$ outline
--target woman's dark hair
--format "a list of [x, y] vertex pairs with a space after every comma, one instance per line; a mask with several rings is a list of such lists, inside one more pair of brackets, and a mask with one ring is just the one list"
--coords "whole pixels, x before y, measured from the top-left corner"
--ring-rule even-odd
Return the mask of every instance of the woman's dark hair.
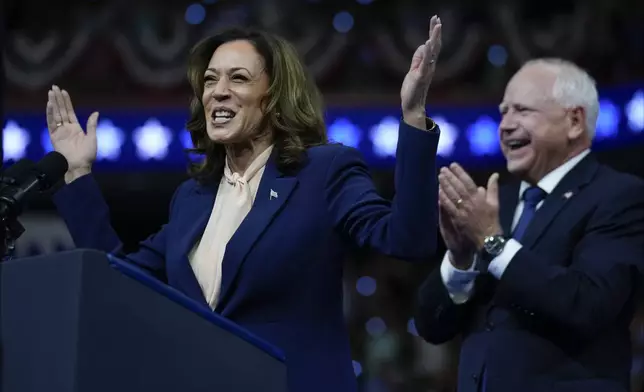
[[297, 169], [306, 157], [305, 152], [308, 147], [327, 143], [327, 138], [323, 115], [323, 106], [320, 92], [302, 63], [294, 47], [282, 38], [273, 34], [257, 30], [236, 28], [227, 30], [202, 40], [193, 47], [189, 55], [188, 66], [188, 78], [194, 94], [190, 107], [190, 118], [187, 124], [187, 129], [190, 133], [194, 148], [190, 151], [202, 155], [206, 158], [200, 163], [193, 163], [189, 169], [190, 176], [203, 184], [218, 179], [223, 170], [226, 157], [224, 145], [213, 142], [209, 137], [206, 130], [206, 119], [202, 98], [204, 90], [204, 74], [215, 50], [224, 43], [241, 40], [250, 42], [265, 62], [265, 68], [269, 78], [269, 86], [266, 97], [264, 123], [272, 128], [276, 162], [279, 169], [288, 172]]

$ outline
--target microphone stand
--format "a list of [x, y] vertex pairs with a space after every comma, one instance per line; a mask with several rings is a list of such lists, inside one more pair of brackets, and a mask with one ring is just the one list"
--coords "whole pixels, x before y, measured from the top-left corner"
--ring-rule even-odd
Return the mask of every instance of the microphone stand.
[[[0, 214], [0, 262], [8, 261], [12, 259], [15, 251], [15, 244], [17, 239], [24, 233], [25, 229], [20, 222], [3, 208]], [[4, 364], [2, 363], [3, 351], [3, 341], [4, 336], [2, 330], [3, 318], [2, 310], [4, 307], [4, 299], [2, 295], [2, 286], [0, 286], [0, 312], [0, 383], [4, 377]], [[4, 265], [0, 265], [0, 285], [3, 279], [3, 271]]]
[[[17, 239], [24, 233], [25, 229], [21, 223], [16, 219], [20, 211], [19, 206], [14, 198], [8, 196], [2, 193], [0, 196], [0, 262], [7, 261], [12, 259], [15, 251], [15, 244]], [[0, 188], [7, 186], [16, 186], [17, 182], [15, 178], [3, 177], [0, 180]]]
[[0, 219], [0, 254], [1, 258], [0, 261], [7, 261], [12, 259], [14, 255], [16, 240], [24, 233], [25, 229], [21, 223], [15, 218], [12, 219], [6, 216], [2, 216]]

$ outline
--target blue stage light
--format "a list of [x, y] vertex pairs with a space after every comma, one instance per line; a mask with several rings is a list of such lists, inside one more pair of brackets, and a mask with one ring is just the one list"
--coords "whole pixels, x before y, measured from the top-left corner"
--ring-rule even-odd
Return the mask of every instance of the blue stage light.
[[44, 128], [41, 132], [39, 138], [44, 154], [46, 154], [52, 151], [53, 151], [53, 147], [49, 133], [48, 129]]
[[137, 148], [137, 154], [141, 160], [147, 160], [154, 159], [157, 160], [162, 160], [168, 155], [168, 148], [172, 139], [172, 133], [170, 129], [162, 125], [160, 121], [155, 118], [148, 119], [144, 125], [136, 129], [133, 134], [134, 141]]
[[637, 90], [633, 95], [630, 101], [626, 104], [625, 111], [630, 129], [634, 132], [637, 133], [644, 131], [644, 90]]
[[387, 327], [383, 319], [379, 317], [373, 317], [368, 320], [365, 326], [368, 334], [374, 337], [379, 336], [386, 332]]
[[385, 158], [395, 156], [398, 137], [399, 120], [393, 117], [387, 116], [380, 123], [371, 128], [370, 136], [373, 146], [373, 151], [377, 156]]
[[441, 133], [440, 134], [439, 143], [437, 151], [438, 155], [447, 158], [451, 157], [454, 151], [455, 143], [459, 136], [459, 131], [456, 125], [450, 123], [447, 119], [440, 115], [435, 115], [437, 116], [432, 116], [434, 120], [439, 127]]
[[474, 123], [468, 127], [467, 133], [472, 154], [476, 156], [489, 156], [497, 154], [500, 149], [498, 138], [498, 125], [490, 116], [482, 116]]
[[3, 161], [16, 161], [25, 158], [28, 145], [29, 145], [31, 137], [28, 130], [19, 126], [15, 121], [8, 121], [2, 133], [3, 151]]
[[595, 139], [598, 139], [596, 140], [613, 137], [617, 134], [620, 121], [620, 112], [617, 106], [607, 99], [600, 100], [598, 120], [597, 118]]
[[337, 118], [328, 128], [328, 136], [331, 141], [337, 142], [347, 146], [357, 148], [359, 145], [362, 137], [361, 130], [348, 119], [344, 118]]
[[356, 283], [356, 289], [358, 293], [364, 296], [369, 296], [373, 295], [376, 291], [377, 287], [377, 283], [375, 279], [369, 276], [363, 276], [358, 279]]
[[96, 132], [97, 134], [97, 160], [106, 160], [115, 161], [119, 159], [121, 155], [121, 150], [126, 137], [123, 131], [119, 128], [114, 126], [110, 120], [106, 119], [99, 121]]

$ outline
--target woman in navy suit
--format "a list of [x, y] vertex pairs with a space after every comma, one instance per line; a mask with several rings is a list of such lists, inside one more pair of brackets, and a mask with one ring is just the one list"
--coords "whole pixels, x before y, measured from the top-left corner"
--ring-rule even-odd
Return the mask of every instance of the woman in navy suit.
[[[327, 142], [321, 96], [292, 47], [284, 40], [266, 32], [233, 29], [200, 41], [189, 54], [188, 77], [194, 93], [188, 126], [195, 148], [206, 160], [190, 169], [191, 178], [178, 188], [171, 202], [169, 222], [125, 258], [202, 304], [282, 349], [286, 355], [289, 389], [294, 392], [351, 392], [357, 390], [342, 309], [342, 259], [352, 248], [370, 248], [393, 257], [413, 261], [427, 261], [435, 253], [437, 233], [437, 186], [435, 160], [439, 136], [438, 126], [425, 115], [425, 100], [440, 49], [441, 33], [440, 18], [431, 18], [429, 39], [416, 50], [401, 89], [402, 119], [400, 123], [396, 169], [396, 196], [392, 204], [378, 196], [366, 166], [357, 150]], [[86, 134], [78, 122], [68, 93], [54, 85], [48, 95], [47, 122], [54, 148], [69, 160], [66, 184], [53, 198], [78, 247], [115, 251], [121, 244], [109, 221], [109, 210], [90, 172], [97, 153], [96, 130], [98, 112], [89, 117]]]

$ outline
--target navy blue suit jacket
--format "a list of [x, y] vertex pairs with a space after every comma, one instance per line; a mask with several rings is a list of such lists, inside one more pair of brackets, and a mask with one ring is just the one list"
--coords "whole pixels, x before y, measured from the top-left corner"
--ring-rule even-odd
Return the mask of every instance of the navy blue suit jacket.
[[[486, 370], [486, 391], [493, 392], [565, 391], [594, 392], [628, 391], [630, 382], [631, 348], [629, 325], [633, 316], [636, 287], [644, 262], [644, 182], [632, 176], [620, 173], [599, 164], [591, 154], [585, 158], [565, 176], [536, 213], [522, 241], [523, 248], [516, 254], [499, 280], [488, 274], [477, 276], [474, 296], [465, 304], [455, 305], [449, 297], [438, 270], [430, 275], [419, 291], [419, 303], [416, 324], [418, 331], [428, 341], [438, 345], [459, 335], [463, 336], [458, 377], [459, 392], [477, 391], [484, 366]], [[500, 191], [500, 218], [505, 233], [509, 233], [518, 200], [518, 185], [502, 187]]]
[[[435, 164], [439, 133], [420, 130], [400, 123], [395, 180], [397, 193], [392, 203], [378, 196], [367, 167], [356, 149], [334, 144], [310, 148], [306, 164], [294, 175], [281, 174], [272, 159], [267, 163], [252, 210], [228, 243], [223, 263], [221, 295], [215, 311], [285, 351], [290, 392], [348, 392], [358, 390], [351, 360], [350, 346], [343, 315], [342, 286], [343, 262], [348, 251], [357, 247], [370, 248], [393, 257], [413, 261], [428, 261], [435, 251], [437, 235], [437, 176]], [[217, 186], [203, 186], [190, 179], [179, 187], [172, 200], [169, 221], [160, 231], [143, 242], [138, 252], [127, 256], [128, 260], [143, 267], [202, 304], [208, 306], [186, 256], [203, 232], [215, 201]], [[108, 209], [92, 176], [84, 176], [64, 187], [54, 196], [54, 200], [77, 246], [112, 251], [121, 244], [110, 224]]]

